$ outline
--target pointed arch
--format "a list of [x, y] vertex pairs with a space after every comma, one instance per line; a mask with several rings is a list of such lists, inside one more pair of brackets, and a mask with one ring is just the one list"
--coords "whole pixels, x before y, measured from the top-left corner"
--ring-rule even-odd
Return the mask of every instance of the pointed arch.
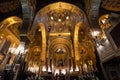
[[13, 17], [10, 17], [4, 20], [0, 23], [0, 32], [11, 26], [11, 25], [18, 24], [18, 26], [22, 25], [23, 21], [22, 19], [16, 16], [11, 16]]
[[79, 30], [83, 27], [83, 23], [80, 22], [75, 25], [74, 36], [74, 44], [75, 56], [75, 60], [79, 60], [80, 59], [79, 52], [79, 48], [78, 50], [79, 44], [78, 40]]
[[41, 33], [42, 37], [42, 51], [40, 57], [41, 61], [45, 61], [46, 56], [45, 58], [46, 54], [46, 34], [45, 25], [42, 23], [38, 23], [38, 26], [41, 30], [42, 35]]

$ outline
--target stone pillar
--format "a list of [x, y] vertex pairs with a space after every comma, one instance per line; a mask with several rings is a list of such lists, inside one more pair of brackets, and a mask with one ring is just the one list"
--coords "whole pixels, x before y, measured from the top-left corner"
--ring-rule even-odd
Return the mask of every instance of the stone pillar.
[[101, 67], [105, 80], [108, 80], [107, 73], [106, 75], [105, 69], [102, 62], [101, 64], [100, 62]]
[[9, 56], [10, 58], [9, 54], [6, 54], [5, 59], [3, 61], [0, 65], [0, 70], [4, 70], [6, 65], [8, 61]]

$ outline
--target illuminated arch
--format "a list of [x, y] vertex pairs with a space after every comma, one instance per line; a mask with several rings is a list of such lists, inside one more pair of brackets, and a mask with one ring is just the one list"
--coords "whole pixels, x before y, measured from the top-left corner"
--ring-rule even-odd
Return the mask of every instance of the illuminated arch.
[[[56, 39], [52, 40], [50, 44], [49, 44], [49, 53], [54, 53], [51, 51], [50, 50], [51, 49], [53, 49], [53, 51], [56, 47], [61, 46], [65, 48], [70, 54], [69, 55], [73, 56], [73, 53], [72, 46], [69, 40], [62, 38], [54, 38]], [[54, 54], [52, 54], [52, 55], [53, 55]]]
[[[41, 37], [42, 37], [41, 43], [43, 44], [40, 46], [40, 45], [33, 45], [34, 44], [34, 41], [32, 41], [32, 43], [31, 43], [30, 47], [29, 47], [30, 49], [29, 49], [29, 52], [27, 56], [27, 62], [28, 62], [28, 66], [30, 66], [30, 65], [32, 66], [32, 64], [36, 64], [37, 66], [40, 66], [40, 65], [45, 65], [45, 60], [46, 60], [46, 31], [45, 31], [45, 25], [43, 23], [38, 23], [37, 28], [39, 30], [40, 29], [41, 32]], [[39, 52], [39, 56], [37, 57], [33, 56], [36, 55], [34, 53], [35, 50], [38, 49]], [[37, 61], [35, 62], [34, 59], [37, 59]], [[31, 60], [31, 58], [33, 59]], [[33, 57], [33, 58], [32, 57]]]
[[55, 3], [49, 4], [49, 5], [44, 7], [38, 11], [36, 15], [32, 25], [29, 32], [28, 31], [28, 36], [30, 39], [31, 41], [33, 39], [33, 35], [35, 35], [35, 31], [37, 27], [36, 27], [38, 23], [44, 23], [45, 25], [45, 20], [44, 22], [45, 17], [42, 17], [46, 15], [51, 11], [55, 11], [58, 12], [62, 10], [67, 10], [77, 15], [78, 17], [77, 16], [78, 21], [83, 20], [84, 23], [85, 21], [88, 26], [88, 24], [87, 19], [83, 10], [76, 6], [72, 4], [64, 2], [57, 2]]
[[13, 29], [12, 29], [14, 33], [14, 29], [15, 29], [15, 32], [19, 31], [18, 30], [18, 26], [19, 27], [22, 25], [23, 21], [22, 19], [16, 16], [12, 16], [10, 17], [9, 17], [4, 20], [0, 23], [0, 35], [4, 35], [4, 39], [5, 39], [11, 42], [10, 47], [11, 48], [17, 48], [20, 42], [20, 40], [19, 33], [15, 33], [15, 34], [13, 33], [12, 32], [9, 28], [15, 28]]
[[[94, 45], [93, 40], [90, 36], [89, 33], [89, 29], [84, 23], [80, 22], [76, 24], [74, 32], [74, 47], [75, 55], [76, 65], [77, 65], [81, 64], [79, 63], [83, 61], [84, 63], [83, 59], [85, 59], [89, 61], [90, 60], [94, 61], [93, 62], [93, 65], [96, 66], [96, 59], [94, 51]], [[80, 30], [83, 29], [85, 33], [85, 35], [83, 35], [84, 37], [83, 41], [79, 42], [79, 37], [77, 37], [82, 35], [79, 35], [79, 31], [80, 33], [79, 29]], [[86, 61], [85, 63], [87, 63]]]
[[41, 30], [42, 35], [41, 33], [42, 37], [42, 51], [40, 57], [41, 60], [44, 61], [45, 61], [46, 56], [45, 58], [46, 54], [46, 34], [45, 25], [42, 23], [38, 23], [38, 26]]
[[11, 16], [13, 17], [10, 17], [4, 20], [0, 23], [0, 32], [14, 24], [18, 24], [18, 26], [22, 25], [23, 21], [22, 19], [16, 16]]
[[83, 23], [80, 22], [76, 24], [74, 32], [74, 44], [75, 56], [75, 60], [79, 61], [78, 60], [80, 59], [79, 52], [79, 47], [78, 49], [79, 45], [78, 38], [79, 32], [79, 28], [80, 30], [83, 26]]

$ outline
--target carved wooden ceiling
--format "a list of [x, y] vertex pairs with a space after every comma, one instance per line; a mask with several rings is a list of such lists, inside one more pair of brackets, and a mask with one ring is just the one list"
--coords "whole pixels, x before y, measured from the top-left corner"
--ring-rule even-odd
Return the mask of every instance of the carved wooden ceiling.
[[120, 0], [103, 0], [102, 3], [102, 7], [106, 9], [106, 10], [115, 11], [117, 12], [118, 10], [120, 13]]
[[14, 0], [8, 1], [2, 0], [4, 1], [0, 1], [0, 13], [6, 13], [14, 11], [19, 8], [21, 7], [21, 2], [18, 0]]

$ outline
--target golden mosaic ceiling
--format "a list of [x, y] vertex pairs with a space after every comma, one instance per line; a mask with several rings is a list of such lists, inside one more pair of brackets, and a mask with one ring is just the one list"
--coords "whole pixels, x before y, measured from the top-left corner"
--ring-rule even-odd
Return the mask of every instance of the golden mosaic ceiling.
[[[56, 69], [61, 67], [64, 68], [71, 68], [69, 67], [68, 67], [70, 63], [70, 58], [72, 61], [73, 57], [75, 61], [73, 64], [76, 64], [77, 66], [81, 66], [81, 64], [84, 64], [89, 62], [91, 60], [95, 68], [96, 59], [95, 61], [94, 47], [94, 43], [92, 38], [91, 37], [90, 32], [90, 28], [86, 19], [85, 13], [82, 10], [75, 6], [71, 4], [62, 2], [57, 2], [59, 3], [54, 3], [49, 5], [38, 11], [38, 13], [37, 13], [31, 29], [29, 38], [32, 38], [30, 39], [32, 43], [30, 44], [29, 51], [27, 59], [28, 63], [28, 67], [33, 66], [31, 65], [36, 65], [40, 67], [44, 66], [49, 66], [53, 65], [55, 70]], [[41, 39], [39, 42], [41, 42], [42, 45], [34, 45], [36, 42], [38, 38], [39, 37], [34, 37], [37, 35], [36, 31], [40, 31]], [[39, 48], [40, 51], [38, 53], [37, 50], [39, 50], [34, 48]], [[38, 56], [35, 55], [38, 54]]]

